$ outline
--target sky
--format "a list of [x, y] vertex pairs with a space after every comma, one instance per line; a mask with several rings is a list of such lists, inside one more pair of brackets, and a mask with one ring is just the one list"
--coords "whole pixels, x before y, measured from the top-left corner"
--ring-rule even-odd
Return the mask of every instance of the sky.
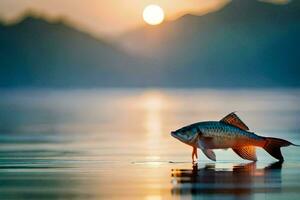
[[[231, 1], [229, 0], [83, 0], [4, 0], [0, 0], [0, 18], [2, 22], [9, 24], [16, 23], [24, 18], [29, 12], [34, 15], [52, 21], [58, 19], [63, 18], [66, 23], [73, 26], [78, 29], [89, 33], [97, 37], [115, 37], [125, 32], [145, 24], [142, 18], [142, 12], [145, 6], [152, 4], [158, 4], [165, 10], [166, 20], [173, 20], [185, 14], [192, 14], [201, 15], [218, 10]], [[285, 3], [289, 0], [264, 0], [268, 1], [280, 3]]]

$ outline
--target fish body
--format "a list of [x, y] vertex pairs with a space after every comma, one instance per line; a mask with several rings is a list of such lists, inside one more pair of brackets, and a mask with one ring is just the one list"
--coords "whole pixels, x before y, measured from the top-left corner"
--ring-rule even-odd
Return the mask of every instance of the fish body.
[[265, 141], [263, 137], [256, 135], [255, 133], [246, 131], [232, 125], [217, 121], [210, 121], [206, 122], [202, 122], [195, 124], [199, 132], [197, 133], [199, 136], [198, 144], [200, 141], [200, 147], [208, 149], [224, 149], [243, 146], [252, 145], [259, 146], [263, 146]]
[[278, 160], [283, 161], [283, 157], [279, 148], [285, 146], [293, 145], [293, 144], [285, 140], [277, 138], [273, 138], [260, 136], [254, 133], [249, 131], [249, 129], [239, 118], [235, 113], [231, 113], [219, 121], [208, 121], [195, 123], [184, 127], [177, 130], [171, 133], [171, 135], [179, 140], [184, 143], [193, 147], [193, 151], [192, 156], [194, 161], [194, 154], [197, 158], [197, 148], [201, 149], [208, 158], [212, 160], [216, 160], [216, 156], [212, 150], [215, 149], [225, 149], [232, 148], [234, 152], [244, 159], [257, 161], [255, 147], [260, 147], [264, 148], [267, 152]]

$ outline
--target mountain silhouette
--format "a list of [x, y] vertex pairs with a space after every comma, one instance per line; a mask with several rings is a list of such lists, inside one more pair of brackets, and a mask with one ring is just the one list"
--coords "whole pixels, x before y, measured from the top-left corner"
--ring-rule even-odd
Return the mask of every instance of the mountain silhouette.
[[45, 21], [34, 17], [27, 17], [18, 24], [11, 26], [0, 25], [0, 87], [76, 87], [121, 86], [124, 84], [134, 85], [141, 81], [143, 77], [135, 77], [135, 73], [139, 73], [142, 76], [147, 76], [143, 73], [150, 73], [147, 71], [141, 70], [140, 66], [146, 63], [126, 54], [110, 43], [99, 40], [85, 33], [76, 30], [59, 21], [51, 23]]
[[59, 21], [50, 23], [38, 18], [28, 17], [19, 23], [11, 26], [0, 25], [0, 87], [143, 87], [285, 87], [295, 87], [300, 86], [300, 80], [298, 76], [300, 72], [299, 64], [300, 42], [300, 2], [294, 1], [285, 5], [277, 5], [251, 0], [234, 0], [219, 11], [200, 16], [186, 15], [174, 21], [167, 22], [155, 27], [144, 27], [127, 33], [121, 36], [117, 42], [113, 43], [93, 37], [70, 27]]
[[200, 16], [186, 15], [175, 21], [166, 23], [156, 27], [147, 27], [133, 31], [122, 36], [120, 40], [124, 47], [130, 50], [132, 53], [147, 57], [157, 61], [162, 68], [167, 70], [166, 74], [172, 74], [168, 77], [170, 82], [177, 80], [174, 84], [179, 86], [187, 84], [205, 86], [251, 87], [286, 86], [299, 86], [300, 81], [298, 75], [300, 72], [299, 64], [300, 42], [300, 1], [294, 1], [285, 5], [278, 5], [250, 0], [234, 0], [219, 11]]

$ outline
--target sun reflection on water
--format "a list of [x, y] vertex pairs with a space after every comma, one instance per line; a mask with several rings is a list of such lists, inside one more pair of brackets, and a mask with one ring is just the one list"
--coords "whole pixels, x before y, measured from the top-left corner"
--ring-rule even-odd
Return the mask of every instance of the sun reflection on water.
[[[142, 111], [142, 115], [143, 127], [145, 134], [146, 144], [145, 148], [147, 156], [146, 157], [146, 166], [152, 169], [148, 172], [154, 176], [159, 177], [160, 180], [165, 176], [162, 173], [160, 168], [162, 164], [160, 161], [161, 159], [161, 153], [160, 149], [163, 144], [162, 140], [163, 136], [163, 121], [164, 116], [163, 115], [165, 110], [167, 106], [167, 101], [165, 96], [161, 92], [153, 91], [149, 91], [142, 94], [139, 102], [140, 102], [139, 106]], [[157, 185], [155, 187], [151, 186], [147, 186], [147, 190], [149, 190], [148, 194], [145, 199], [152, 200], [158, 200], [162, 199], [159, 188], [161, 188], [160, 181], [156, 182], [151, 184]], [[149, 181], [152, 182], [151, 178]]]
[[165, 116], [167, 112], [167, 111], [174, 108], [174, 100], [172, 99], [166, 94], [161, 91], [147, 91], [142, 94], [140, 99], [139, 100], [139, 106], [142, 111], [143, 111], [144, 115], [144, 126], [146, 134], [151, 135], [159, 135], [163, 134], [163, 122], [162, 120], [167, 117]]
[[149, 91], [151, 92], [144, 93], [141, 98], [141, 107], [143, 111], [144, 115], [144, 127], [147, 139], [147, 146], [149, 154], [148, 157], [153, 158], [155, 159], [153, 160], [157, 160], [161, 157], [152, 151], [159, 148], [161, 144], [160, 139], [163, 132], [162, 129], [162, 111], [165, 109], [166, 105], [166, 101], [164, 97], [161, 92]]
[[145, 199], [148, 200], [160, 200], [163, 198], [161, 196], [157, 195], [149, 195], [148, 197], [147, 195]]

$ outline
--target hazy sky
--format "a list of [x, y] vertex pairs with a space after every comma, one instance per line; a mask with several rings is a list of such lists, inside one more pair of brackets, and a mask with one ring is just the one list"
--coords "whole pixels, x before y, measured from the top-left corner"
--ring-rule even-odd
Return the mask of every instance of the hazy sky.
[[[165, 11], [166, 17], [170, 20], [174, 19], [184, 14], [190, 13], [199, 15], [219, 9], [231, 0], [0, 0], [0, 18], [7, 23], [13, 23], [23, 18], [25, 12], [32, 11], [36, 15], [51, 20], [62, 17], [77, 28], [91, 33], [97, 36], [114, 36], [143, 24], [142, 13], [144, 7], [149, 4], [159, 4]], [[288, 0], [266, 0], [270, 1], [286, 2]]]

